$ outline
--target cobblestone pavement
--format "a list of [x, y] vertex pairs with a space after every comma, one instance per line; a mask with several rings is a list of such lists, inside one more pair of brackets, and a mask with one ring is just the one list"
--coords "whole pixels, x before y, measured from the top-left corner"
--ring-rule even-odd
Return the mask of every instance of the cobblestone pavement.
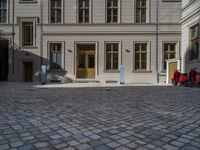
[[41, 149], [42, 150], [55, 149], [76, 150], [106, 150], [110, 149], [123, 150], [135, 149], [140, 150], [200, 150], [200, 89], [177, 87], [152, 86], [142, 87], [94, 88], [71, 88], [41, 89], [33, 88], [31, 84], [22, 84], [0, 83], [0, 150], [8, 149], [17, 150]]

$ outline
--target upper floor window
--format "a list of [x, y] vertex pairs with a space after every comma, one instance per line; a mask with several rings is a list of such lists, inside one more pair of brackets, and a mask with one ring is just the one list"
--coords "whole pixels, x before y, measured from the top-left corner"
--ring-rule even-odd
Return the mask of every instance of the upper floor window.
[[139, 23], [146, 23], [147, 19], [147, 12], [146, 14], [147, 10], [147, 0], [136, 0], [136, 22]]
[[33, 26], [33, 22], [22, 22], [22, 46], [33, 46], [34, 40], [33, 36], [34, 37], [33, 31], [34, 32]]
[[61, 23], [62, 21], [62, 0], [49, 0], [51, 1], [50, 6], [50, 22], [53, 23]]
[[118, 13], [119, 9], [118, 6], [119, 0], [107, 0], [107, 23], [117, 23], [118, 21]]
[[200, 41], [199, 36], [199, 31], [200, 33], [199, 28], [199, 24], [196, 25], [190, 28], [190, 50], [191, 48], [190, 53], [190, 60], [198, 59], [199, 57], [199, 39]]
[[36, 0], [21, 0], [18, 2], [36, 2]]
[[147, 70], [147, 43], [135, 43], [135, 70]]
[[0, 23], [6, 23], [7, 21], [7, 0], [0, 0]]
[[168, 59], [172, 59], [176, 57], [176, 43], [164, 43], [164, 70], [166, 70], [167, 64], [166, 60]]
[[79, 0], [78, 9], [78, 15], [79, 13], [78, 22], [81, 23], [89, 23], [90, 19], [90, 0]]

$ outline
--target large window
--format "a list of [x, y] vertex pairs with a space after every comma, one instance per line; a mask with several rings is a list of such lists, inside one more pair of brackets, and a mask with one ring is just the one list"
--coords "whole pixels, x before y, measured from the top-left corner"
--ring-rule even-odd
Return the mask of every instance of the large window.
[[176, 57], [176, 44], [174, 43], [164, 43], [164, 60], [163, 65], [164, 63], [164, 70], [166, 70], [167, 63], [166, 60], [168, 59], [172, 59]]
[[199, 24], [196, 25], [191, 28], [190, 29], [190, 36], [191, 34], [190, 39], [190, 46], [191, 44], [190, 49], [190, 60], [198, 59], [199, 57]]
[[136, 22], [139, 23], [146, 23], [147, 17], [147, 13], [146, 15], [147, 9], [147, 0], [136, 0]]
[[89, 23], [90, 15], [90, 8], [89, 10], [90, 6], [90, 0], [79, 0], [78, 9], [79, 7], [78, 11], [79, 17], [78, 18], [78, 22], [81, 23]]
[[135, 43], [135, 70], [147, 70], [147, 43]]
[[22, 22], [22, 46], [33, 46], [33, 41], [34, 43], [33, 36], [34, 38], [33, 30], [34, 32], [33, 26], [33, 22]]
[[61, 69], [62, 67], [62, 43], [50, 43], [50, 69]]
[[50, 22], [53, 23], [61, 23], [62, 21], [62, 0], [49, 0], [51, 1], [50, 6]]
[[106, 70], [118, 70], [119, 66], [119, 44], [117, 43], [106, 43]]
[[120, 0], [107, 0], [107, 23], [117, 23], [118, 21], [118, 9], [119, 11], [118, 6], [119, 5], [118, 2]]
[[6, 23], [7, 21], [7, 0], [0, 0], [0, 23]]

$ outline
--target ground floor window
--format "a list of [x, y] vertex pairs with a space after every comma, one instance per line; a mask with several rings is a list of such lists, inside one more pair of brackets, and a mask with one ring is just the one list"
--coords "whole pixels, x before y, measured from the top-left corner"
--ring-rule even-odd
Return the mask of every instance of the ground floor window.
[[61, 69], [62, 67], [62, 43], [50, 43], [50, 69]]
[[106, 43], [106, 70], [118, 70], [119, 66], [119, 43]]
[[163, 61], [164, 66], [164, 70], [166, 70], [167, 64], [166, 60], [175, 58], [176, 56], [176, 43], [164, 43], [164, 63]]
[[135, 70], [147, 70], [147, 43], [135, 43]]
[[190, 28], [190, 50], [191, 48], [190, 53], [190, 60], [194, 60], [199, 58], [199, 24], [196, 25]]

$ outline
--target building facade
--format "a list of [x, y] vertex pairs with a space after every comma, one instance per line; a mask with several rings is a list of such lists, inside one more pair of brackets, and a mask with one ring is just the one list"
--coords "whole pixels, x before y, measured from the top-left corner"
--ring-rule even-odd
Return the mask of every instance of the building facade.
[[182, 3], [182, 17], [181, 21], [182, 27], [182, 58], [181, 64], [182, 62], [182, 69], [181, 69], [183, 73], [188, 73], [192, 68], [196, 68], [197, 71], [200, 72], [200, 44], [199, 46], [200, 40], [200, 1], [198, 0], [183, 0]]
[[180, 23], [181, 13], [181, 0], [82, 0], [0, 0], [0, 27], [1, 39], [9, 41], [8, 48], [8, 81], [39, 81], [41, 65], [47, 65], [47, 77], [48, 81], [69, 81], [89, 79], [104, 82], [115, 82], [119, 81], [120, 75], [120, 66], [124, 64], [124, 77], [125, 83], [154, 83], [158, 82], [163, 83], [166, 81], [166, 59], [176, 58], [180, 58], [181, 40], [181, 27]]

